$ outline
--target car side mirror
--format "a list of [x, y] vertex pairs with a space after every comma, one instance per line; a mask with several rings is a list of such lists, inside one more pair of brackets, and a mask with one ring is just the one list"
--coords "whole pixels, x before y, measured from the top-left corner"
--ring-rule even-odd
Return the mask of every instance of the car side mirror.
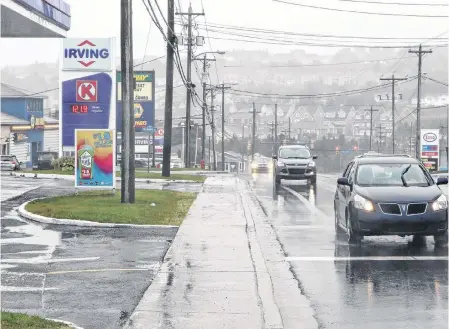
[[350, 186], [348, 179], [345, 177], [340, 177], [342, 178], [338, 178], [337, 183], [339, 185]]
[[318, 157], [319, 156], [315, 155], [311, 157], [313, 158], [311, 159], [316, 160]]
[[439, 177], [437, 180], [436, 184], [439, 185], [444, 185], [448, 184], [448, 178], [446, 177]]
[[278, 156], [276, 155], [272, 155], [272, 159], [277, 160], [278, 158]]

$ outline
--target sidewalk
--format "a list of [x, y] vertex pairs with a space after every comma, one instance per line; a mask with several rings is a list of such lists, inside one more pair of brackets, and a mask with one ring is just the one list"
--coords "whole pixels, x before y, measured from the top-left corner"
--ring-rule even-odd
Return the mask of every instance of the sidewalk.
[[241, 190], [243, 185], [237, 177], [211, 177], [206, 180], [203, 190], [191, 208], [187, 217], [181, 226], [159, 272], [139, 303], [125, 328], [132, 329], [166, 328], [175, 329], [244, 329], [283, 328], [281, 317], [273, 296], [273, 289], [261, 251], [255, 236], [254, 228], [245, 212]]

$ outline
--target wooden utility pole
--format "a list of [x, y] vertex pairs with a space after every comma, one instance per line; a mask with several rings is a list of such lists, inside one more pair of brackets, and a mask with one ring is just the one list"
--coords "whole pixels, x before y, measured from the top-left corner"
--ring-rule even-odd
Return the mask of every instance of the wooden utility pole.
[[407, 80], [407, 78], [396, 78], [393, 73], [392, 78], [380, 78], [381, 81], [392, 81], [392, 137], [393, 155], [395, 152], [395, 83], [396, 81], [400, 81]]
[[380, 110], [375, 109], [374, 110], [372, 105], [370, 108], [370, 134], [369, 151], [373, 150], [372, 149], [372, 142], [373, 126], [373, 112], [377, 112]]
[[253, 120], [252, 127], [252, 140], [251, 151], [252, 161], [254, 160], [255, 146], [256, 128], [256, 111], [255, 104], [253, 101], [252, 116]]
[[274, 119], [275, 124], [274, 137], [275, 135], [274, 142], [275, 142], [274, 146], [274, 150], [275, 154], [277, 154], [278, 140], [278, 129], [277, 131], [278, 124], [278, 120], [277, 115], [278, 109], [277, 104], [275, 104]]
[[[174, 29], [174, 0], [168, 0], [168, 11], [167, 18], [168, 22], [167, 39], [167, 52], [166, 75], [165, 107], [164, 134], [163, 156], [162, 171], [162, 176], [169, 177], [170, 175], [171, 147], [172, 140], [172, 115], [173, 93], [174, 55], [174, 51], [173, 47], [175, 43], [175, 37], [173, 33]], [[153, 137], [153, 147], [155, 145]]]
[[[187, 16], [188, 25], [187, 27], [188, 31], [187, 44], [188, 49], [187, 50], [187, 89], [186, 112], [186, 126], [190, 125], [191, 109], [191, 98], [193, 86], [191, 79], [192, 48], [193, 41], [192, 34], [192, 28], [193, 18], [197, 16], [204, 15], [204, 13], [193, 13], [191, 5], [190, 3], [187, 13], [176, 13], [176, 15]], [[186, 168], [189, 168], [191, 163], [190, 158], [190, 129], [186, 129], [185, 134], [185, 164]]]
[[135, 139], [134, 116], [134, 94], [133, 55], [132, 20], [132, 0], [121, 0], [121, 64], [122, 86], [122, 129], [121, 168], [121, 203], [135, 203]]
[[420, 151], [421, 144], [420, 142], [421, 138], [420, 134], [421, 126], [421, 112], [420, 114], [421, 106], [421, 90], [422, 68], [422, 58], [424, 54], [432, 53], [432, 50], [425, 50], [427, 51], [422, 50], [422, 46], [420, 43], [418, 51], [414, 50], [409, 50], [409, 53], [414, 53], [418, 55], [418, 78], [417, 101], [417, 110], [416, 108], [417, 116], [416, 139], [415, 144], [416, 158], [419, 159], [420, 157]]
[[224, 105], [225, 95], [225, 89], [229, 89], [232, 87], [228, 86], [225, 86], [224, 82], [216, 87], [217, 89], [221, 89], [222, 93], [222, 116], [221, 125], [222, 135], [221, 140], [222, 150], [222, 154], [221, 158], [222, 162], [222, 171], [225, 171], [225, 154], [224, 146], [225, 126], [225, 109]]

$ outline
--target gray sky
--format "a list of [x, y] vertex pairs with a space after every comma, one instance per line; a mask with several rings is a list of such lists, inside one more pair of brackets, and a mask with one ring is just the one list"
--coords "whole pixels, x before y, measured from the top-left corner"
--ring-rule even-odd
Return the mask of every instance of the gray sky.
[[[267, 0], [192, 0], [193, 11], [201, 12], [203, 3], [208, 23], [212, 23], [307, 33], [341, 35], [396, 37], [420, 37], [424, 40], [448, 30], [448, 20], [439, 18], [423, 18], [365, 15], [299, 7]], [[98, 37], [116, 37], [119, 46], [120, 25], [120, 0], [65, 0], [70, 3], [72, 12], [72, 27], [67, 37], [93, 38]], [[8, 49], [1, 56], [1, 66], [20, 65], [36, 62], [55, 62], [59, 56], [59, 39], [2, 39], [2, 49]], [[150, 20], [149, 16], [141, 0], [133, 0], [134, 16], [134, 54], [136, 58], [143, 57], [149, 28], [150, 34], [146, 55], [160, 56], [165, 54], [165, 47], [161, 34]], [[447, 7], [398, 6], [354, 3], [338, 0], [285, 0], [302, 4], [351, 10], [375, 12], [431, 15], [441, 15], [448, 12]], [[273, 45], [217, 40], [211, 40], [213, 50], [229, 50], [238, 49], [253, 50], [257, 49], [275, 52], [286, 52], [299, 47]], [[308, 47], [309, 52], [323, 53], [334, 52], [335, 48], [317, 47]], [[446, 0], [404, 0], [401, 2], [416, 3], [442, 3]], [[166, 0], [158, 0], [165, 16], [167, 5]], [[187, 11], [189, 0], [180, 0], [183, 11]], [[211, 50], [207, 40], [206, 45], [200, 48], [198, 52]], [[195, 20], [199, 23], [204, 23], [204, 17], [199, 17]], [[217, 37], [237, 38], [234, 36], [210, 35]], [[199, 31], [202, 36], [206, 32]], [[380, 3], [388, 0], [379, 0]]]

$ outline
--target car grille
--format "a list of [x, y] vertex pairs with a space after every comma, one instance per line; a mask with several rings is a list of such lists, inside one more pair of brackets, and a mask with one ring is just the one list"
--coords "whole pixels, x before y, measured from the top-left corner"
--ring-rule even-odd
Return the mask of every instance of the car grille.
[[303, 174], [305, 173], [305, 169], [303, 168], [289, 168], [288, 171], [291, 174], [298, 175]]
[[401, 215], [401, 211], [399, 206], [398, 204], [394, 204], [380, 203], [379, 206], [381, 208], [382, 212], [386, 214]]
[[426, 212], [427, 204], [428, 203], [418, 203], [416, 204], [409, 204], [407, 210], [407, 215], [411, 215], [422, 214]]

